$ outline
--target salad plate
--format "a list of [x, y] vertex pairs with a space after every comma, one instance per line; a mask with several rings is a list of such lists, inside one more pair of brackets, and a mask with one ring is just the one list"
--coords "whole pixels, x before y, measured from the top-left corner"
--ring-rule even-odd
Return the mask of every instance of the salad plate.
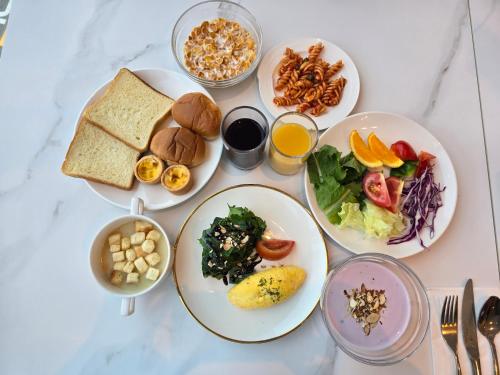
[[[298, 201], [289, 195], [277, 189], [262, 185], [236, 185], [223, 190], [206, 199], [191, 213], [183, 224], [175, 243], [174, 276], [178, 293], [184, 305], [195, 320], [208, 330], [222, 338], [239, 343], [252, 343], [269, 341], [286, 335], [301, 325], [312, 313], [318, 303], [327, 272], [328, 262], [327, 251], [321, 230], [308, 210]], [[267, 227], [266, 232], [277, 238], [295, 240], [295, 247], [285, 258], [275, 261], [264, 260], [255, 266], [255, 272], [263, 272], [283, 266], [296, 266], [302, 268], [306, 274], [305, 281], [295, 294], [283, 302], [267, 308], [244, 309], [233, 305], [228, 299], [228, 291], [235, 285], [240, 286], [245, 280], [237, 284], [225, 285], [222, 281], [212, 277], [204, 277], [202, 271], [202, 247], [199, 240], [215, 218], [227, 216], [228, 207], [233, 205], [247, 208], [264, 221]]]
[[355, 129], [364, 140], [373, 132], [384, 142], [388, 145], [403, 140], [409, 143], [417, 152], [425, 151], [435, 156], [433, 171], [436, 184], [445, 189], [441, 194], [442, 205], [437, 211], [434, 223], [434, 234], [431, 236], [429, 229], [424, 227], [417, 237], [405, 242], [388, 245], [388, 239], [371, 237], [359, 230], [348, 228], [341, 228], [337, 225], [331, 223], [319, 207], [315, 193], [314, 187], [310, 182], [307, 167], [304, 176], [305, 192], [310, 209], [320, 225], [329, 237], [348, 250], [356, 254], [371, 252], [386, 254], [398, 258], [404, 258], [420, 252], [438, 240], [445, 231], [452, 220], [457, 200], [457, 178], [451, 160], [443, 147], [437, 139], [423, 127], [417, 123], [400, 115], [380, 112], [368, 112], [351, 115], [323, 133], [318, 142], [318, 149], [325, 145], [330, 145], [334, 147], [344, 155], [348, 154], [351, 150], [349, 141], [351, 132]]
[[[194, 182], [191, 190], [184, 195], [176, 195], [169, 192], [159, 184], [153, 185], [136, 182], [131, 190], [124, 190], [108, 185], [88, 180], [84, 180], [92, 191], [105, 200], [114, 205], [122, 208], [129, 209], [132, 198], [137, 197], [143, 199], [145, 210], [156, 210], [163, 209], [177, 205], [189, 199], [206, 185], [214, 173], [219, 163], [222, 154], [223, 144], [221, 136], [211, 141], [206, 141], [206, 156], [204, 162], [191, 170]], [[189, 92], [199, 92], [213, 100], [212, 96], [200, 85], [181, 74], [167, 70], [155, 69], [142, 69], [133, 71], [139, 78], [155, 89], [174, 99], [174, 100]], [[83, 107], [77, 125], [81, 119], [85, 108], [103, 95], [110, 82], [107, 82], [94, 93]], [[166, 127], [178, 126], [170, 114], [156, 126], [156, 130]]]
[[295, 110], [295, 106], [276, 106], [273, 102], [273, 98], [280, 94], [275, 90], [275, 86], [278, 74], [280, 60], [282, 59], [284, 50], [289, 47], [303, 56], [307, 56], [308, 47], [320, 42], [324, 45], [321, 56], [324, 60], [332, 63], [342, 59], [343, 67], [339, 74], [347, 80], [340, 102], [336, 106], [328, 107], [326, 111], [314, 119], [319, 129], [324, 130], [335, 124], [350, 114], [357, 102], [360, 89], [360, 81], [358, 71], [353, 61], [347, 53], [335, 44], [318, 38], [308, 37], [303, 37], [279, 44], [268, 51], [262, 60], [259, 67], [257, 74], [260, 95], [263, 102], [267, 109], [275, 118], [289, 111]]

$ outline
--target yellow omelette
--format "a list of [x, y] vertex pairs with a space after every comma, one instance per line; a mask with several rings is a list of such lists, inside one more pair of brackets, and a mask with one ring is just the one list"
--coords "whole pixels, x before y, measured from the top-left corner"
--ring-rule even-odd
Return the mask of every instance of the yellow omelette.
[[302, 268], [294, 266], [284, 266], [267, 269], [269, 270], [256, 273], [246, 278], [229, 290], [228, 295], [229, 301], [234, 305], [245, 309], [266, 308], [283, 302], [295, 294], [302, 285], [306, 277], [306, 272]]

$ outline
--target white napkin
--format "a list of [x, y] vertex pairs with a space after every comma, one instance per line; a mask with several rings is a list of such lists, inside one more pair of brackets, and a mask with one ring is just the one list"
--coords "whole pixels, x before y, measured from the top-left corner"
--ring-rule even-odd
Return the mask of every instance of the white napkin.
[[[430, 327], [433, 363], [433, 374], [438, 375], [452, 375], [456, 374], [455, 360], [452, 352], [442, 337], [440, 329], [440, 322], [442, 308], [446, 295], [457, 295], [459, 298], [459, 312], [458, 353], [463, 375], [474, 374], [462, 338], [461, 313], [461, 306], [463, 294], [463, 288], [430, 288], [428, 291], [431, 313]], [[493, 368], [492, 357], [489, 344], [485, 337], [478, 330], [478, 342], [482, 372], [485, 375], [493, 374]], [[474, 293], [476, 314], [476, 318], [479, 318], [479, 312], [486, 300], [492, 295], [500, 297], [500, 288], [474, 288]], [[497, 349], [500, 349], [500, 334], [496, 337]]]

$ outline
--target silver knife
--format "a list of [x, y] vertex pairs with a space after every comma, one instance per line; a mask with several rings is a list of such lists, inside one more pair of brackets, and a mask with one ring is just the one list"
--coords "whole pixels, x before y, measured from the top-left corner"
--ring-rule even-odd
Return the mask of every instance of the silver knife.
[[464, 344], [465, 346], [475, 374], [477, 375], [481, 375], [480, 357], [478, 345], [477, 331], [476, 322], [474, 301], [473, 284], [472, 280], [470, 278], [466, 284], [464, 291], [462, 303], [462, 332]]

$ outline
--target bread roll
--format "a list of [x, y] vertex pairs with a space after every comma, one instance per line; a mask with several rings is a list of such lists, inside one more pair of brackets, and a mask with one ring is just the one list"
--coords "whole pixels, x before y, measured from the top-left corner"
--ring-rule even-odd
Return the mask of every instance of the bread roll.
[[218, 136], [221, 122], [221, 112], [215, 103], [207, 97], [201, 93], [189, 93], [180, 97], [174, 104], [172, 108], [172, 115], [174, 120], [183, 127], [189, 129], [202, 136], [208, 139], [212, 139]]
[[194, 167], [202, 163], [205, 157], [205, 143], [203, 139], [200, 135], [194, 133], [188, 129], [175, 127], [176, 128], [170, 128], [162, 129], [153, 136], [150, 146], [150, 150], [161, 159], [170, 164], [182, 164], [190, 167]]

